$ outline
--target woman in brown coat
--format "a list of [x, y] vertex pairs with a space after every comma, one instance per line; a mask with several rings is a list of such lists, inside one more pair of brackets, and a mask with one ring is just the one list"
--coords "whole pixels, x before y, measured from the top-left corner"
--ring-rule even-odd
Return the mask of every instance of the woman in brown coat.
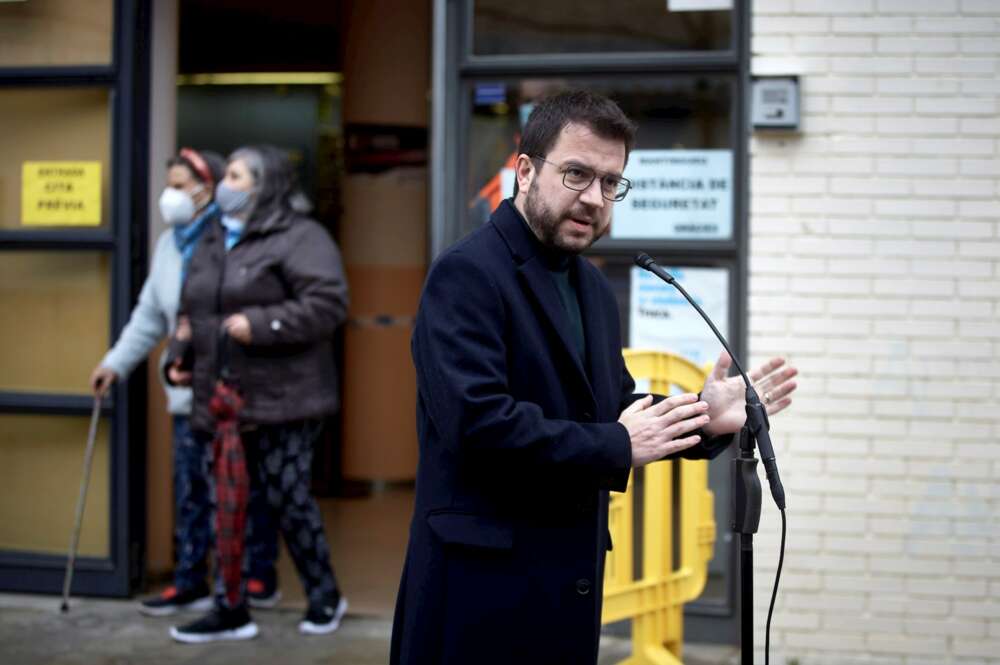
[[[269, 145], [237, 149], [230, 157], [224, 178], [215, 195], [222, 212], [221, 223], [206, 232], [191, 262], [182, 295], [181, 310], [190, 322], [189, 351], [176, 353], [170, 379], [192, 382], [194, 393], [192, 428], [209, 443], [217, 424], [208, 406], [223, 368], [228, 382], [236, 387], [244, 402], [238, 420], [250, 481], [250, 502], [266, 501], [280, 529], [307, 592], [310, 607], [299, 626], [301, 633], [317, 634], [335, 631], [347, 606], [338, 589], [318, 507], [309, 493], [312, 446], [321, 433], [322, 418], [338, 407], [338, 391], [331, 338], [334, 331], [347, 317], [348, 292], [339, 252], [326, 230], [304, 214], [309, 205], [294, 186], [293, 170], [285, 154]], [[246, 607], [244, 589], [236, 597], [218, 592], [214, 611], [189, 625], [170, 629], [174, 639], [185, 642], [252, 638], [258, 633]]]

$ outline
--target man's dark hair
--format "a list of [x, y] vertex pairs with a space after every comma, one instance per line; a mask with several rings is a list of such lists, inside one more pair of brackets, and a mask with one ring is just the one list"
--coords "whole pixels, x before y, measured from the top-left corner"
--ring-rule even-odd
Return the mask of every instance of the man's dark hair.
[[[587, 127], [602, 139], [619, 140], [624, 144], [626, 164], [635, 141], [636, 125], [629, 119], [615, 102], [606, 96], [583, 89], [577, 89], [557, 93], [542, 100], [533, 109], [523, 130], [518, 152], [534, 157], [544, 158], [556, 143], [563, 129], [570, 123], [579, 124]], [[518, 193], [518, 186], [515, 179], [514, 194]]]

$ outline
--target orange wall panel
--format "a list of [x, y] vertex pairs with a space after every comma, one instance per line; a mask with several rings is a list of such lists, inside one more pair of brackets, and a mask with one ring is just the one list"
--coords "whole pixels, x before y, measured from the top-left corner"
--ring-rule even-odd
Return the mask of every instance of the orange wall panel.
[[410, 357], [409, 342], [412, 328], [408, 325], [383, 326], [367, 325], [349, 325], [345, 332], [345, 361], [343, 403], [343, 427], [344, 439], [342, 465], [344, 477], [350, 479], [399, 481], [415, 479], [418, 450], [415, 423], [416, 385], [415, 371]]
[[[166, 400], [163, 388], [158, 377], [158, 361], [165, 342], [163, 342], [150, 354], [146, 379], [148, 384], [146, 462], [147, 469], [146, 476], [147, 510], [146, 529], [147, 571], [155, 577], [173, 570], [173, 488], [172, 477], [173, 461], [172, 438], [172, 420], [166, 409]], [[130, 442], [135, 447], [142, 442]], [[141, 375], [133, 378], [141, 380]]]
[[346, 270], [351, 292], [351, 301], [350, 312], [352, 318], [383, 315], [412, 317], [416, 313], [425, 274], [425, 266], [393, 266], [347, 265]]

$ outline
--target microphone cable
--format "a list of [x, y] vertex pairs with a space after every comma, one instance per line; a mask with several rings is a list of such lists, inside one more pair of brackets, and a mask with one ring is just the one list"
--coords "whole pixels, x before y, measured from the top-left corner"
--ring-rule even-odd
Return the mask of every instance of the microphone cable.
[[767, 617], [765, 635], [765, 665], [769, 665], [770, 632], [772, 617], [779, 585], [785, 553], [786, 533], [786, 514], [785, 509], [780, 509], [781, 519], [781, 536], [778, 565], [773, 586]]

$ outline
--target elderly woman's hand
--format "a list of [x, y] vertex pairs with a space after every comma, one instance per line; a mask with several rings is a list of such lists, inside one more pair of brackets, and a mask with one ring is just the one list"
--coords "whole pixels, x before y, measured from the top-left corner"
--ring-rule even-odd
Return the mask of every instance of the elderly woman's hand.
[[192, 337], [192, 329], [189, 317], [183, 314], [178, 316], [176, 328], [173, 335], [176, 340], [183, 342], [189, 342]]
[[99, 365], [93, 371], [90, 377], [90, 383], [92, 390], [96, 396], [105, 396], [111, 387], [111, 385], [119, 379], [118, 374], [113, 370], [107, 367]]
[[192, 386], [193, 372], [181, 368], [181, 359], [177, 359], [166, 369], [168, 381], [175, 386]]
[[246, 315], [239, 313], [228, 317], [223, 321], [223, 326], [229, 336], [244, 345], [249, 345], [252, 339], [250, 322]]

